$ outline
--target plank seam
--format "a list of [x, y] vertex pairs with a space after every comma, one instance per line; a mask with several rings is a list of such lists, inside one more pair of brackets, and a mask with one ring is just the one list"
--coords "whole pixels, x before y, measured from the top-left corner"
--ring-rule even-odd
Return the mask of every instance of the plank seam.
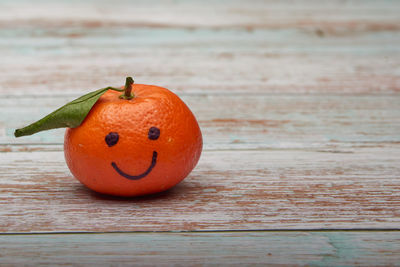
[[[252, 92], [246, 92], [224, 91], [203, 91], [199, 92], [195, 91], [191, 92], [180, 92], [174, 91], [174, 93], [180, 96], [204, 96], [202, 95], [219, 96], [221, 95], [226, 96], [279, 96], [285, 97], [300, 96], [310, 96], [333, 97], [339, 97], [343, 96], [358, 97], [363, 96], [367, 97], [370, 96], [377, 97], [400, 96], [400, 92], [384, 92], [370, 93], [372, 92], [364, 93], [326, 93], [306, 92], [302, 93], [296, 92], [290, 93]], [[32, 94], [34, 95], [27, 94], [21, 95], [17, 94], [7, 95], [2, 95], [2, 99], [19, 99], [42, 98], [75, 98], [79, 97], [79, 93], [74, 94]], [[91, 90], [82, 90], [82, 94], [89, 92]]]
[[105, 232], [99, 231], [100, 232], [92, 231], [71, 231], [39, 232], [7, 232], [0, 233], [0, 236], [11, 235], [68, 235], [91, 234], [154, 234], [158, 233], [173, 234], [179, 234], [194, 233], [198, 234], [205, 233], [239, 233], [266, 232], [311, 232], [375, 232], [400, 232], [400, 228], [342, 228], [344, 229], [336, 228], [324, 228], [310, 229], [301, 228], [297, 229], [245, 229], [213, 230], [195, 230], [163, 231], [109, 231]]

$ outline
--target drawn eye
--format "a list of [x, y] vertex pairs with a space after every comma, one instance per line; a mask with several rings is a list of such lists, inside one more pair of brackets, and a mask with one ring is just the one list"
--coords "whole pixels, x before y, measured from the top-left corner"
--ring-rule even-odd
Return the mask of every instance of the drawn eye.
[[114, 132], [110, 132], [107, 136], [106, 134], [105, 141], [109, 147], [113, 146], [118, 143], [119, 137], [118, 133]]
[[148, 134], [148, 138], [151, 140], [157, 140], [159, 137], [160, 133], [160, 129], [156, 127], [151, 127], [149, 130]]

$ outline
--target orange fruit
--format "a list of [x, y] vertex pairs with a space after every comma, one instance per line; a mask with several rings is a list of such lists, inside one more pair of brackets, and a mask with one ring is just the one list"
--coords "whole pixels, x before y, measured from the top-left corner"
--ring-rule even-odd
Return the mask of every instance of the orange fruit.
[[121, 93], [109, 90], [98, 100], [80, 126], [66, 129], [64, 145], [65, 158], [68, 166], [72, 173], [78, 180], [89, 188], [100, 193], [122, 196], [136, 196], [155, 193], [169, 189], [184, 179], [192, 170], [198, 162], [202, 149], [202, 135], [196, 119], [190, 110], [180, 98], [167, 89], [152, 85], [134, 84], [132, 88], [133, 98], [128, 100], [120, 98]]

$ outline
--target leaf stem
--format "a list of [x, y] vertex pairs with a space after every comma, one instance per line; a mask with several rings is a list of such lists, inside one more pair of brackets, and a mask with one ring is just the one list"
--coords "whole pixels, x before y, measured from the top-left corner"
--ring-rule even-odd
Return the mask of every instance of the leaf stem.
[[111, 90], [120, 92], [124, 92], [124, 89], [112, 87], [110, 86], [102, 89], [107, 90]]

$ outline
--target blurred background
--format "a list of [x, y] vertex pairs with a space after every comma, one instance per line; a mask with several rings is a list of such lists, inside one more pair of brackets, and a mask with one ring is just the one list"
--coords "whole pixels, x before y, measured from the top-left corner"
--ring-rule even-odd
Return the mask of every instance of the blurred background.
[[[399, 264], [400, 185], [400, 0], [222, 0], [218, 1], [38, 0], [0, 0], [0, 153], [0, 262], [15, 264], [18, 255], [20, 265], [60, 264], [79, 265], [92, 262], [113, 265], [117, 262], [142, 263], [137, 259], [152, 260], [155, 265], [201, 265], [213, 263], [263, 265], [267, 262], [284, 265], [325, 266], [393, 266]], [[13, 135], [14, 129], [35, 121], [71, 100], [91, 91], [108, 86], [123, 86], [126, 76], [134, 76], [136, 83], [153, 84], [168, 88], [180, 96], [195, 114], [203, 133], [204, 149], [198, 165], [185, 181], [164, 194], [129, 200], [113, 199], [91, 193], [74, 179], [65, 164], [62, 143], [65, 129], [58, 129], [16, 139]], [[72, 234], [30, 235], [34, 233], [68, 233]], [[105, 234], [85, 236], [83, 232], [97, 232]]]
[[[12, 137], [13, 129], [41, 117], [60, 105], [84, 93], [109, 85], [116, 86], [123, 85], [126, 75], [134, 76], [137, 83], [154, 84], [167, 87], [182, 97], [194, 111], [206, 133], [206, 145], [212, 146], [209, 138], [218, 143], [229, 142], [231, 146], [254, 142], [254, 147], [300, 146], [308, 137], [311, 145], [316, 145], [343, 138], [334, 133], [327, 137], [325, 123], [332, 125], [337, 118], [326, 113], [327, 105], [335, 109], [335, 114], [341, 116], [340, 100], [327, 99], [333, 95], [391, 94], [400, 92], [400, 3], [396, 1], [340, 0], [327, 1], [307, 0], [198, 1], [58, 0], [18, 1], [0, 0], [0, 94], [4, 100], [0, 112], [7, 115], [0, 123], [6, 125], [0, 133], [1, 142], [25, 142]], [[52, 143], [62, 143], [62, 130], [25, 138], [26, 142], [46, 141]], [[343, 141], [366, 140], [366, 135], [351, 133]], [[240, 134], [243, 127], [251, 127], [251, 141]], [[24, 111], [9, 108], [29, 105], [29, 115]], [[315, 128], [299, 130], [299, 126], [310, 125], [310, 119]], [[398, 139], [393, 133], [387, 133], [386, 140]], [[232, 104], [233, 110], [215, 107]], [[312, 103], [304, 98], [310, 94], [315, 96]], [[276, 137], [278, 131], [288, 132], [286, 136]], [[337, 125], [346, 134], [345, 122]], [[207, 135], [207, 130], [210, 126], [218, 129]], [[207, 97], [207, 108], [195, 104], [204, 102]], [[359, 100], [349, 98], [348, 103], [358, 104]], [[387, 106], [387, 98], [377, 104]], [[267, 136], [265, 127], [272, 128]], [[286, 100], [289, 95], [298, 100]], [[280, 96], [273, 100], [268, 95]], [[301, 135], [296, 140], [294, 131]], [[370, 126], [365, 132], [374, 131]], [[353, 112], [362, 112], [362, 108]]]
[[49, 0], [24, 1], [0, 0], [0, 89], [2, 93], [19, 94], [23, 88], [32, 94], [43, 93], [73, 93], [110, 84], [123, 84], [123, 76], [134, 75], [138, 82], [160, 84], [179, 92], [235, 91], [244, 92], [345, 92], [348, 84], [355, 92], [378, 91], [393, 91], [399, 88], [399, 77], [393, 77], [393, 67], [399, 72], [399, 46], [400, 10], [398, 1], [339, 0], [327, 1], [279, 1], [267, 0], [237, 1], [233, 0], [211, 1], [190, 1], [66, 0], [53, 1]]

